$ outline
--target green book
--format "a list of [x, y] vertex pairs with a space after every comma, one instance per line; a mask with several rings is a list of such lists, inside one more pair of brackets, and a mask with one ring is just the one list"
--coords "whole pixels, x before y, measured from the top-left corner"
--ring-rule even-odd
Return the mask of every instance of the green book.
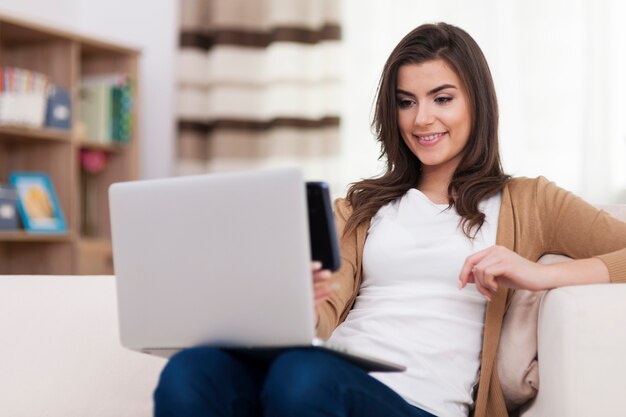
[[81, 83], [80, 90], [80, 98], [79, 102], [80, 108], [80, 117], [85, 125], [87, 138], [88, 140], [102, 143], [106, 143], [110, 142], [111, 132], [109, 121], [111, 117], [111, 105], [110, 88], [107, 82], [100, 80], [89, 80]]

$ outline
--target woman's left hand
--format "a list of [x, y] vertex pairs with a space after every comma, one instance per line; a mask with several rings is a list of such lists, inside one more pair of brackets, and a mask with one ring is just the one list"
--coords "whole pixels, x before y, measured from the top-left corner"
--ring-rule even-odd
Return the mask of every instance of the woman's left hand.
[[492, 296], [500, 286], [515, 289], [526, 289], [534, 291], [542, 290], [549, 287], [548, 271], [545, 266], [528, 260], [502, 246], [492, 246], [468, 257], [463, 265], [459, 279], [459, 285], [462, 289], [469, 283], [474, 283], [478, 291], [490, 301]]

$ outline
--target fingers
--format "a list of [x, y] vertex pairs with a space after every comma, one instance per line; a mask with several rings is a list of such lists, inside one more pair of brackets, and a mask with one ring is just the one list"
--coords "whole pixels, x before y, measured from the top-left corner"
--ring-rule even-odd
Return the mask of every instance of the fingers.
[[472, 271], [474, 264], [469, 261], [469, 259], [466, 259], [459, 276], [459, 288], [461, 289], [465, 287], [469, 283], [474, 282], [474, 277]]
[[472, 282], [476, 285], [477, 290], [488, 299], [491, 299], [491, 294], [497, 291], [499, 287], [514, 288], [522, 288], [533, 289], [533, 284], [541, 274], [539, 273], [537, 264], [522, 257], [511, 250], [501, 246], [492, 246], [467, 258], [462, 268], [459, 280], [459, 285], [462, 289], [467, 283]]
[[492, 295], [491, 291], [480, 283], [476, 281], [475, 286], [478, 292], [482, 295], [489, 301], [491, 301], [491, 297]]
[[312, 261], [311, 264], [312, 272], [316, 272], [322, 269], [322, 263], [319, 261]]
[[474, 283], [479, 293], [484, 296], [487, 300], [491, 301], [492, 294], [498, 290], [498, 276], [502, 273], [501, 258], [498, 254], [502, 251], [498, 246], [493, 246], [480, 251], [468, 257], [463, 266], [459, 278], [459, 286], [462, 290], [468, 283]]
[[322, 283], [328, 281], [332, 274], [330, 270], [318, 270], [313, 273], [313, 279], [314, 283]]
[[474, 282], [474, 277], [472, 273], [473, 268], [477, 264], [490, 253], [491, 248], [487, 248], [476, 253], [466, 258], [465, 262], [461, 270], [459, 278], [459, 286], [462, 290], [468, 283]]
[[498, 287], [497, 279], [496, 278], [499, 274], [500, 269], [498, 263], [491, 264], [487, 264], [483, 263], [474, 266], [473, 270], [473, 274], [476, 282], [490, 291], [493, 292], [497, 291]]
[[474, 277], [476, 287], [481, 294], [491, 302], [491, 295], [498, 290], [498, 282], [497, 278], [500, 274], [500, 264], [484, 265], [479, 264], [473, 267], [472, 274]]

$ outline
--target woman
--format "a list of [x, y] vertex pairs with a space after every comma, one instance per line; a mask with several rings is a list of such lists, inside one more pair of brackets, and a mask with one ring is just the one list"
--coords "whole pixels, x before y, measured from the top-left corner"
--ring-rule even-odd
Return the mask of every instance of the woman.
[[[442, 23], [417, 27], [398, 44], [387, 61], [379, 85], [374, 124], [388, 168], [381, 177], [352, 184], [346, 199], [334, 204], [343, 260], [342, 269], [332, 276], [315, 265], [314, 276], [319, 335], [407, 365], [407, 372], [369, 374], [333, 356], [307, 350], [290, 350], [270, 362], [216, 349], [198, 348], [179, 353], [165, 368], [155, 395], [156, 416], [454, 416], [508, 416], [494, 363], [509, 287], [536, 290], [586, 283], [626, 282], [626, 226], [544, 179], [513, 179], [503, 173], [498, 152], [498, 108], [490, 71], [481, 50], [470, 36], [459, 28]], [[535, 263], [544, 253], [561, 253], [577, 260], [548, 266]]]

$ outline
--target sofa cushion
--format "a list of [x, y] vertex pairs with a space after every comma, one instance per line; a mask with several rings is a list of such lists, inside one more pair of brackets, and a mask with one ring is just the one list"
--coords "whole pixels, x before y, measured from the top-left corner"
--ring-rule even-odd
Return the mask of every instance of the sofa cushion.
[[152, 415], [152, 393], [165, 360], [125, 349], [119, 343], [114, 276], [0, 276], [0, 332], [2, 339], [0, 346], [1, 369], [0, 374], [0, 415], [16, 417], [46, 416], [51, 417], [83, 416], [98, 417], [147, 417]]

